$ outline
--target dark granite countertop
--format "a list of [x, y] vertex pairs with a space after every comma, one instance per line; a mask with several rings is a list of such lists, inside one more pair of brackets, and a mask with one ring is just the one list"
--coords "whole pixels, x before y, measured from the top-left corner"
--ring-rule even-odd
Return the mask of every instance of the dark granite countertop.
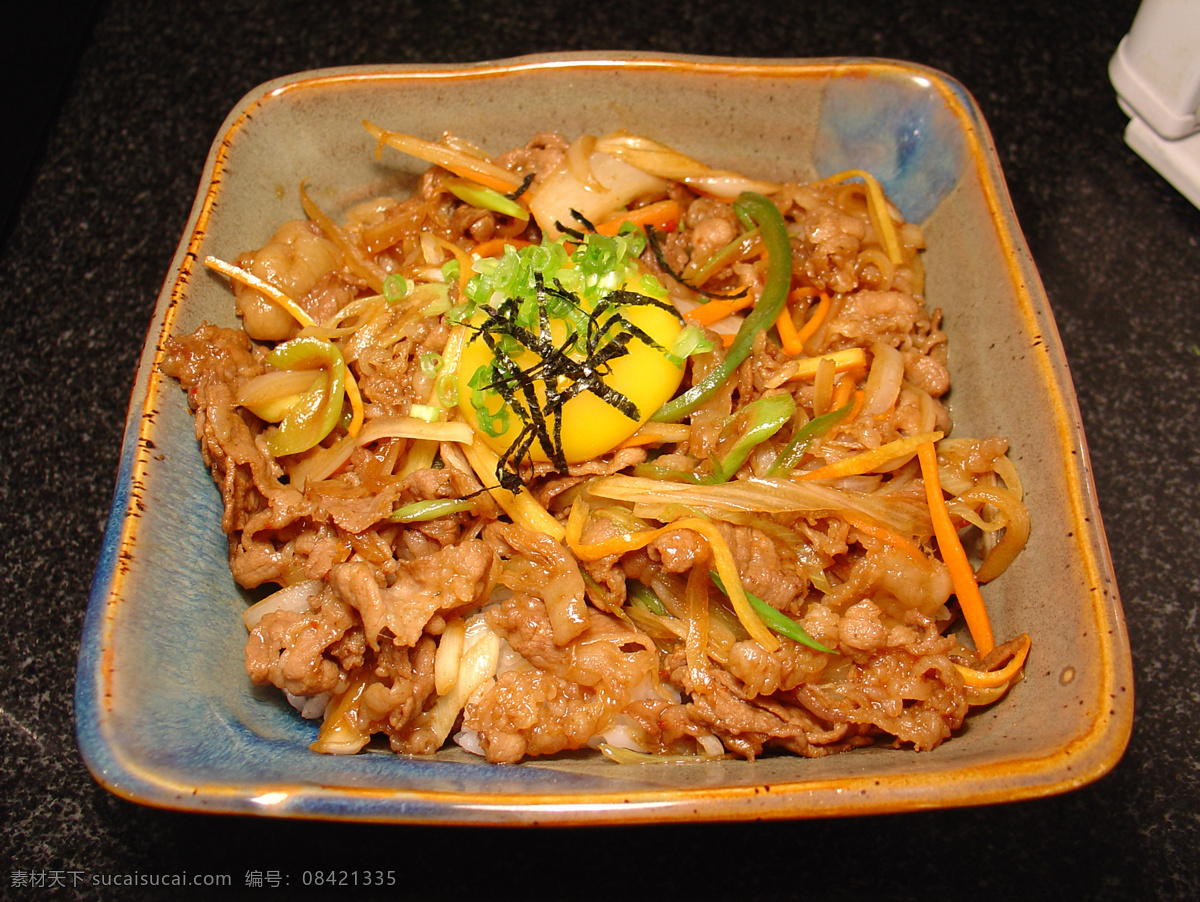
[[[18, 197], [0, 256], [3, 367], [2, 605], [6, 649], [0, 661], [0, 808], [7, 873], [0, 877], [0, 898], [70, 898], [70, 891], [19, 887], [23, 874], [229, 873], [235, 886], [213, 898], [278, 896], [270, 887], [245, 887], [247, 871], [294, 873], [302, 867], [399, 867], [405, 876], [390, 898], [841, 898], [886, 889], [893, 898], [1200, 899], [1200, 393], [1200, 213], [1127, 148], [1105, 66], [1138, 9], [1135, 0], [1098, 4], [1083, 0], [831, 2], [658, 4], [440, 3], [113, 0], [97, 5], [94, 22], [40, 16], [40, 26], [8, 36], [37, 50], [9, 76], [9, 91], [46, 95], [28, 118], [8, 121], [36, 149], [27, 189]], [[227, 111], [251, 88], [269, 78], [315, 67], [358, 63], [471, 61], [544, 51], [608, 49], [767, 57], [872, 56], [911, 60], [949, 72], [975, 95], [991, 127], [1017, 212], [1048, 292], [1077, 387], [1134, 656], [1137, 699], [1133, 738], [1117, 768], [1094, 784], [1051, 798], [980, 808], [839, 820], [656, 827], [494, 831], [269, 821], [157, 811], [115, 798], [94, 782], [78, 756], [72, 726], [72, 691], [80, 628], [113, 486], [129, 387], [152, 307], [184, 225], [208, 147]], [[167, 898], [161, 890], [110, 890], [102, 898]]]

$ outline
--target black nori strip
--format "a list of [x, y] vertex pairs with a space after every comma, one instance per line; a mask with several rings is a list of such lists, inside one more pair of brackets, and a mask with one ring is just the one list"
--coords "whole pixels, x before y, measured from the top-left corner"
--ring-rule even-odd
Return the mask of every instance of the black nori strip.
[[582, 242], [587, 239], [585, 233], [565, 225], [560, 220], [555, 220], [554, 226], [562, 233], [570, 237], [575, 241]]
[[511, 200], [515, 201], [523, 194], [527, 191], [535, 177], [535, 173], [529, 173], [524, 178], [520, 186], [512, 192], [503, 196]]
[[584, 226], [588, 232], [594, 233], [597, 231], [595, 226], [579, 211], [571, 207], [570, 211], [572, 218]]
[[[478, 390], [495, 390], [525, 424], [498, 461], [497, 477], [503, 487], [513, 492], [521, 484], [518, 472], [536, 439], [557, 469], [565, 470], [567, 466], [561, 443], [561, 409], [572, 398], [588, 390], [632, 420], [640, 419], [638, 408], [628, 397], [605, 383], [602, 378], [611, 372], [611, 362], [628, 354], [629, 341], [637, 339], [660, 352], [664, 349], [645, 332], [619, 314], [604, 316], [622, 306], [656, 306], [672, 312], [674, 308], [662, 301], [625, 290], [608, 293], [588, 315], [582, 362], [568, 356], [571, 350], [579, 351], [579, 336], [570, 333], [559, 348], [551, 340], [546, 300], [549, 295], [582, 311], [578, 297], [558, 283], [548, 288], [539, 277], [537, 281], [538, 325], [536, 333], [515, 322], [520, 304], [516, 299], [506, 299], [477, 327], [471, 341], [481, 338], [493, 353], [493, 380]], [[539, 363], [524, 371], [498, 347], [497, 336], [510, 337], [540, 357]], [[545, 402], [539, 407], [535, 383], [540, 380], [544, 385]], [[605, 341], [605, 336], [617, 324], [624, 330]], [[556, 387], [560, 377], [569, 381], [565, 389]], [[554, 418], [553, 437], [547, 420]]]

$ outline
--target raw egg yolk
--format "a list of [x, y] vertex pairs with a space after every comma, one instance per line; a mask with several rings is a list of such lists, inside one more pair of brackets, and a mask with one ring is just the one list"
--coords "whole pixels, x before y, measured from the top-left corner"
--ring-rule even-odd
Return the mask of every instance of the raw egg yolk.
[[[637, 418], [633, 419], [595, 393], [584, 389], [561, 406], [561, 450], [567, 463], [582, 462], [607, 453], [633, 435], [677, 390], [683, 378], [683, 366], [634, 335], [626, 345], [627, 353], [603, 365], [609, 370], [601, 377], [604, 384], [628, 398], [636, 408]], [[480, 427], [475, 403], [482, 403], [494, 417], [507, 402], [495, 389], [484, 390], [473, 404], [475, 390], [468, 385], [477, 371], [494, 363], [492, 351], [482, 339], [472, 340], [470, 329], [458, 366], [458, 393], [460, 410], [479, 436], [500, 455], [510, 449], [527, 423], [510, 407], [507, 428], [495, 436]], [[649, 305], [629, 305], [618, 308], [620, 316], [649, 336], [663, 349], [671, 349], [684, 325], [672, 311]], [[536, 353], [526, 348], [514, 363], [529, 373], [542, 362]], [[536, 437], [528, 454], [533, 460], [548, 461], [554, 458]], [[551, 331], [559, 347], [565, 338], [567, 323], [556, 319], [551, 321]], [[545, 382], [535, 378], [534, 390], [542, 411], [545, 407]], [[555, 425], [555, 414], [544, 415], [548, 432], [553, 440]], [[549, 377], [558, 379], [557, 390], [566, 391], [571, 383], [569, 377]], [[518, 391], [517, 397], [525, 407], [528, 403]], [[572, 358], [583, 363], [582, 353]]]

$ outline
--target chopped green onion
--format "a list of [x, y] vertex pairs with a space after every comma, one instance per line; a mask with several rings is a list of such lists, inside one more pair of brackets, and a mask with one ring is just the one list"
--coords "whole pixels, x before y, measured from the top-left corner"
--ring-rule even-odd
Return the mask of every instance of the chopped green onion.
[[[819, 651], [831, 654], [837, 653], [811, 637], [799, 623], [771, 606], [747, 590], [746, 596], [752, 606], [771, 630], [785, 637]], [[727, 595], [725, 587], [716, 571], [710, 571], [711, 578], [716, 586]]]
[[397, 273], [392, 273], [385, 278], [383, 282], [383, 293], [385, 298], [389, 304], [393, 304], [404, 298], [409, 293], [409, 286], [407, 280], [401, 275]]
[[411, 522], [426, 521], [474, 509], [474, 502], [469, 499], [434, 499], [414, 502], [395, 509], [388, 519], [397, 522]]
[[413, 403], [410, 407], [410, 415], [415, 418], [420, 419], [428, 423], [435, 423], [439, 418], [440, 412], [439, 408], [430, 405]]
[[706, 336], [704, 330], [694, 323], [687, 323], [680, 332], [666, 356], [681, 367], [685, 359], [696, 354], [711, 352], [715, 346]]
[[511, 198], [497, 191], [467, 179], [450, 179], [444, 184], [450, 192], [465, 203], [523, 221], [528, 221], [530, 214], [528, 210]]
[[432, 379], [436, 377], [442, 364], [442, 356], [434, 352], [422, 352], [419, 357], [419, 364], [421, 372], [424, 377]]
[[[508, 431], [510, 420], [509, 408], [504, 398], [493, 391], [489, 391], [496, 379], [495, 366], [484, 365], [479, 367], [469, 380], [468, 385], [472, 390], [471, 400], [480, 429], [487, 435], [494, 437], [502, 435]], [[500, 401], [498, 409], [493, 413], [486, 404], [491, 396]]]

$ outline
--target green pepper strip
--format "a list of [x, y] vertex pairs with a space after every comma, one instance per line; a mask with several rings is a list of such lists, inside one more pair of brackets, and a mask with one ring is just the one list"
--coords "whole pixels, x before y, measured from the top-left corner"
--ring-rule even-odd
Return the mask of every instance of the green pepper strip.
[[522, 221], [527, 221], [530, 215], [529, 211], [509, 197], [495, 190], [466, 179], [449, 179], [445, 184], [449, 191], [459, 199], [470, 205], [506, 215]]
[[[770, 629], [779, 634], [821, 652], [836, 654], [836, 652], [811, 637], [799, 623], [771, 606], [750, 592], [746, 591], [746, 596], [752, 606]], [[710, 571], [710, 576], [716, 586], [727, 595], [724, 585], [716, 571]]]
[[657, 422], [677, 422], [713, 396], [750, 353], [755, 335], [773, 325], [784, 305], [791, 285], [792, 257], [790, 241], [782, 215], [772, 201], [756, 192], [742, 192], [733, 208], [754, 220], [760, 230], [768, 256], [767, 275], [763, 290], [752, 311], [746, 316], [723, 361], [702, 380], [662, 407], [650, 418]]
[[300, 453], [314, 447], [336, 427], [341, 416], [345, 385], [345, 363], [340, 351], [329, 341], [311, 336], [301, 336], [277, 346], [265, 359], [268, 364], [279, 369], [323, 370], [323, 374], [282, 419], [277, 430], [267, 438], [268, 451], [276, 457]]
[[772, 464], [767, 473], [768, 477], [783, 474], [790, 475], [790, 471], [794, 470], [805, 453], [812, 441], [824, 435], [853, 408], [855, 402], [851, 401], [839, 409], [831, 411], [814, 418], [797, 431]]
[[795, 401], [790, 394], [779, 394], [758, 399], [745, 406], [731, 419], [749, 423], [724, 459], [712, 461], [713, 470], [711, 475], [701, 480], [701, 484], [711, 485], [728, 482], [744, 463], [754, 448], [772, 436], [791, 419], [795, 411]]

